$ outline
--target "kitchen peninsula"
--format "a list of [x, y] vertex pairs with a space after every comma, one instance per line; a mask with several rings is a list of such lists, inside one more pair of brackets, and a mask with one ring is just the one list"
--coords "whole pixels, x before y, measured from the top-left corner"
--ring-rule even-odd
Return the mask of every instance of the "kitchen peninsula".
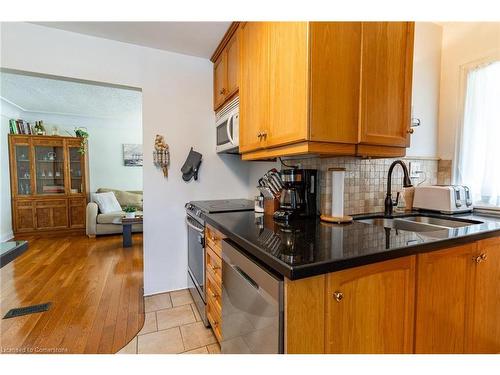
[[[454, 216], [452, 220], [443, 215], [410, 213], [394, 218], [394, 228], [369, 223], [376, 215], [358, 218], [351, 224], [344, 225], [326, 224], [316, 219], [307, 219], [288, 225], [277, 223], [270, 216], [257, 216], [250, 211], [206, 215], [211, 241], [226, 241], [262, 267], [271, 271], [283, 280], [283, 352], [288, 353], [491, 353], [500, 351], [500, 325], [497, 318], [500, 302], [498, 283], [500, 279], [500, 220], [474, 214]], [[449, 229], [442, 225], [410, 228], [411, 223], [420, 220], [450, 224]]]

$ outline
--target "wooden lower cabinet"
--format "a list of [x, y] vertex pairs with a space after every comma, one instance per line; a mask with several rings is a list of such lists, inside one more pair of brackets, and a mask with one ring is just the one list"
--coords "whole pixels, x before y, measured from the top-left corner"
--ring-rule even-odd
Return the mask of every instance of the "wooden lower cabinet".
[[417, 255], [417, 288], [415, 336], [415, 353], [464, 353], [465, 349], [467, 306], [472, 303], [473, 291], [471, 287], [474, 266], [473, 257], [476, 247], [475, 242], [458, 247]]
[[34, 202], [35, 208], [36, 225], [36, 229], [64, 229], [68, 227], [68, 220], [67, 199], [58, 199], [56, 200], [42, 200]]
[[413, 353], [413, 330], [415, 275], [415, 257], [411, 256], [329, 274], [326, 281], [325, 353]]
[[28, 233], [45, 232], [56, 233], [68, 231], [84, 230], [86, 222], [86, 210], [87, 200], [83, 197], [74, 197], [76, 198], [38, 199], [14, 199], [13, 204], [13, 221], [15, 233]]
[[206, 313], [207, 317], [216, 338], [219, 343], [222, 341], [222, 333], [221, 329], [222, 323], [222, 257], [222, 239], [226, 237], [210, 225], [207, 225], [205, 231], [206, 251], [205, 262], [206, 276], [205, 281]]
[[498, 286], [500, 282], [500, 238], [493, 238], [444, 250], [418, 255], [415, 349], [416, 353], [500, 353], [500, 290]]
[[413, 343], [415, 274], [415, 256], [411, 256], [354, 268], [296, 281], [285, 280], [285, 353], [325, 353], [329, 354], [348, 353], [413, 353]]
[[468, 310], [469, 314], [466, 347], [466, 353], [500, 353], [500, 238], [492, 238], [477, 242], [477, 247], [473, 262], [475, 268], [474, 277], [474, 282], [472, 286], [473, 302]]
[[35, 222], [35, 212], [34, 208], [33, 201], [29, 200], [28, 201], [20, 200], [19, 201], [15, 201], [13, 205], [15, 214], [13, 215], [14, 227], [15, 232], [20, 232], [18, 233], [33, 231], [36, 229]]
[[84, 228], [86, 220], [86, 198], [73, 198], [68, 200], [68, 206], [69, 228]]
[[285, 305], [285, 353], [447, 353], [500, 353], [500, 236], [449, 248], [434, 251], [293, 281], [285, 279], [284, 297]]

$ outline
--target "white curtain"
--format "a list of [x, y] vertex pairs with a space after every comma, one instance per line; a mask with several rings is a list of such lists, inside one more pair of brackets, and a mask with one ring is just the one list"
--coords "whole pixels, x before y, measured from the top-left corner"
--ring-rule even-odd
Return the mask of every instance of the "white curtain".
[[467, 76], [463, 126], [458, 142], [455, 180], [459, 183], [470, 186], [475, 204], [479, 206], [500, 206], [500, 60], [487, 65], [478, 67], [470, 71]]

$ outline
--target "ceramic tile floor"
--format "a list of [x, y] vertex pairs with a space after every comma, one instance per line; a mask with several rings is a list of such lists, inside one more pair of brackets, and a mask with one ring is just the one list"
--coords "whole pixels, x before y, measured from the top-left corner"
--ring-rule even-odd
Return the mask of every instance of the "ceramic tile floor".
[[220, 353], [220, 348], [211, 329], [204, 326], [188, 290], [180, 290], [171, 292], [145, 297], [145, 322], [143, 327], [136, 337], [118, 352], [118, 354], [216, 354]]

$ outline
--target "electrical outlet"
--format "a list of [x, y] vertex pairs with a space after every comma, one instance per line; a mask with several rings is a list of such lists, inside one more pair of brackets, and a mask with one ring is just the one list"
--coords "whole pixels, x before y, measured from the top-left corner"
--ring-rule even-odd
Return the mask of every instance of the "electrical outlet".
[[409, 163], [410, 171], [410, 178], [418, 178], [422, 172], [421, 165], [421, 163], [419, 162], [411, 162]]

